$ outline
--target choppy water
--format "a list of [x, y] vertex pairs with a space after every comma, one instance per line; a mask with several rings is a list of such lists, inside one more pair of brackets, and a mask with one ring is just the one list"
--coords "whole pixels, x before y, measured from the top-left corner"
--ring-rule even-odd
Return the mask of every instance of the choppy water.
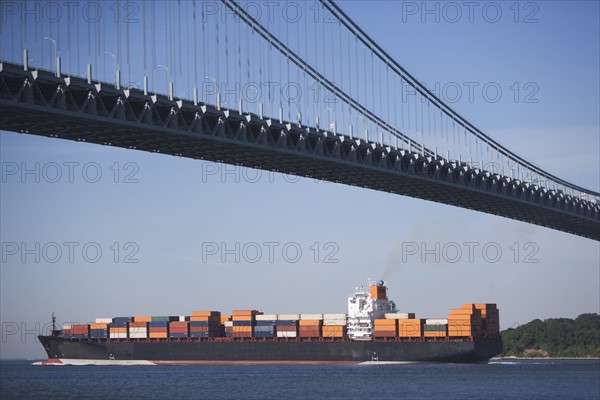
[[600, 399], [600, 360], [524, 360], [506, 361], [472, 365], [450, 364], [424, 364], [357, 366], [97, 366], [36, 366], [24, 361], [0, 361], [0, 399], [64, 398], [93, 399], [123, 398], [132, 399], [186, 398], [193, 399], [303, 399], [469, 399]]

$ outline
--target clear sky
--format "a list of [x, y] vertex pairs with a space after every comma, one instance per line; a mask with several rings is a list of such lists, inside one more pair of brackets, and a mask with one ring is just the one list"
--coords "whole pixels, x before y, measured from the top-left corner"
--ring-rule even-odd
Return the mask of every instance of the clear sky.
[[[168, 156], [6, 132], [0, 132], [1, 163], [0, 210], [2, 253], [0, 280], [1, 357], [44, 358], [43, 349], [34, 337], [56, 312], [59, 322], [88, 322], [97, 317], [139, 315], [186, 315], [194, 310], [255, 308], [269, 313], [300, 312], [345, 312], [346, 298], [357, 285], [366, 285], [368, 277], [387, 280], [390, 295], [401, 311], [414, 312], [421, 317], [444, 317], [450, 309], [466, 302], [497, 302], [503, 329], [535, 318], [572, 317], [588, 312], [600, 312], [600, 244], [595, 241], [507, 219], [420, 200], [341, 185]], [[406, 69], [428, 86], [465, 88], [461, 98], [453, 104], [458, 111], [485, 132], [520, 155], [562, 178], [596, 190], [600, 188], [599, 2], [521, 2], [515, 10], [513, 2], [482, 2], [471, 11], [461, 3], [428, 2], [433, 14], [423, 13], [422, 2], [352, 1], [338, 4], [373, 38]], [[1, 58], [10, 59], [15, 52], [7, 38], [22, 25], [3, 9]], [[493, 103], [480, 89], [491, 82], [502, 89], [502, 96]], [[472, 99], [468, 99], [467, 84], [477, 83]], [[21, 174], [23, 169], [37, 169], [40, 176]], [[497, 23], [494, 15], [494, 3], [502, 10]]]

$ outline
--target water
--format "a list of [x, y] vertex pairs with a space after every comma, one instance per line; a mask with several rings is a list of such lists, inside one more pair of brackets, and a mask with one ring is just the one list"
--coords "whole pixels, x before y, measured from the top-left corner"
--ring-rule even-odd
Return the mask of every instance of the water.
[[67, 398], [88, 399], [107, 398], [134, 399], [183, 398], [216, 400], [221, 399], [303, 399], [432, 399], [600, 399], [600, 360], [518, 360], [469, 365], [451, 364], [423, 364], [360, 366], [100, 366], [36, 366], [24, 361], [1, 361], [0, 366], [0, 399]]

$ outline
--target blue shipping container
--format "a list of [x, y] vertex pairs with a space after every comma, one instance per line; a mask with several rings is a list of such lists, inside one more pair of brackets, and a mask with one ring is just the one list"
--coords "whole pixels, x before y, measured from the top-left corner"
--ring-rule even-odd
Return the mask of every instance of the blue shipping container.
[[169, 337], [172, 338], [188, 338], [188, 335], [185, 333], [170, 333]]
[[233, 326], [253, 326], [253, 322], [251, 321], [233, 321]]
[[168, 326], [168, 322], [157, 321], [155, 322], [149, 322], [149, 327], [166, 327]]
[[269, 320], [267, 321], [256, 321], [256, 326], [273, 326], [277, 325], [277, 321], [275, 320]]
[[293, 320], [280, 320], [278, 321], [277, 322], [277, 326], [297, 326], [298, 322], [299, 321]]

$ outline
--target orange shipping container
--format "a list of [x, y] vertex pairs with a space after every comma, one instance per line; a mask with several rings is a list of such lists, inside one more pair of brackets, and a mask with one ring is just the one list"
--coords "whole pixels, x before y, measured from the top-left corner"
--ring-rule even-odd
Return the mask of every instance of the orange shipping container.
[[130, 322], [129, 325], [130, 328], [143, 328], [147, 327], [147, 323], [145, 322]]
[[200, 317], [220, 316], [222, 314], [218, 311], [193, 311], [191, 315], [191, 316]]
[[231, 320], [231, 316], [227, 315], [222, 315], [220, 318], [220, 323], [223, 324], [223, 323]]
[[255, 315], [259, 313], [257, 310], [233, 310], [232, 313], [233, 316], [251, 316]]
[[152, 332], [152, 330], [149, 334], [149, 338], [167, 338], [167, 333], [165, 332]]
[[300, 326], [318, 326], [322, 325], [322, 320], [300, 320], [299, 323]]
[[255, 320], [254, 315], [233, 315], [232, 318], [233, 321], [253, 321]]
[[111, 333], [127, 333], [127, 328], [117, 327], [110, 327], [109, 329]]
[[133, 320], [133, 322], [152, 322], [152, 317], [150, 316], [135, 316]]
[[90, 329], [94, 330], [95, 329], [107, 329], [108, 325], [109, 324], [101, 323], [93, 323], [91, 324], [90, 325]]

